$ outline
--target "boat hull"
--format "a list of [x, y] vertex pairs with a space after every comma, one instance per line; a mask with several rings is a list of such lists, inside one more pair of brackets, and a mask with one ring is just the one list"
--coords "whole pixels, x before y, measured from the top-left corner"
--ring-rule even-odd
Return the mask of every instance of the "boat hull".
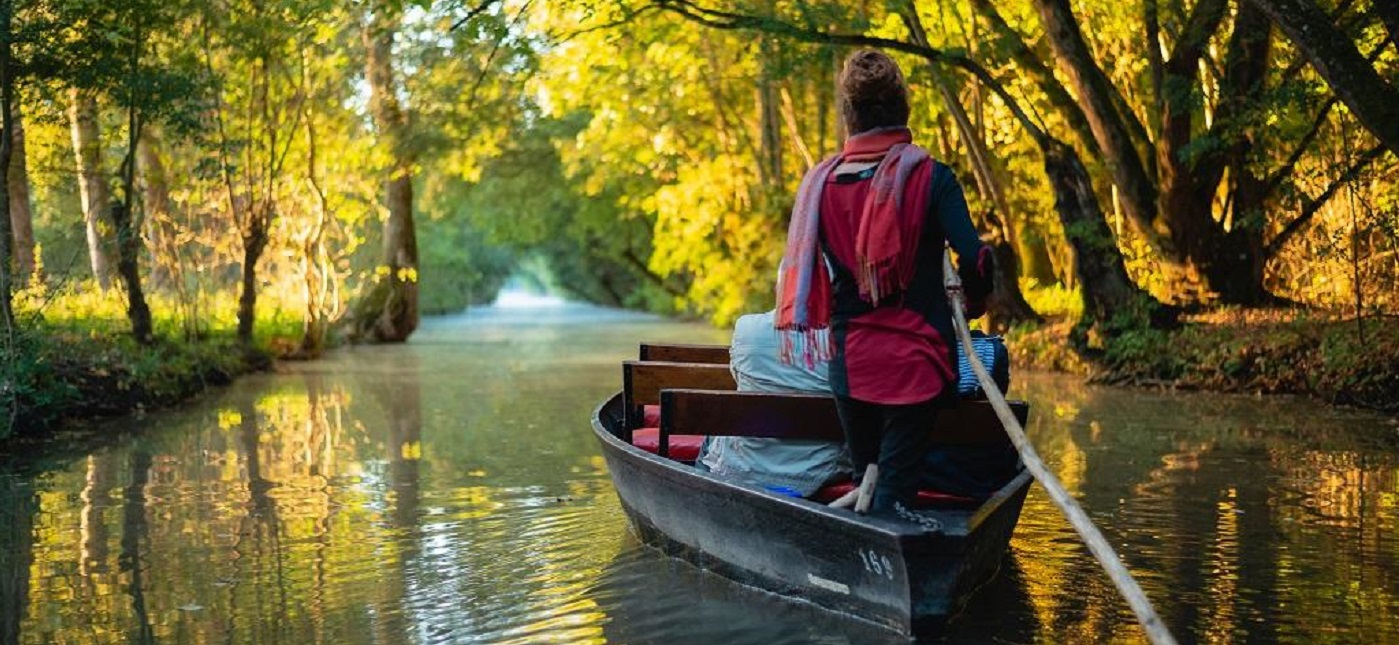
[[991, 579], [1004, 556], [1031, 479], [1023, 473], [977, 509], [935, 511], [943, 530], [928, 531], [907, 523], [879, 520], [736, 484], [636, 448], [618, 439], [615, 432], [622, 407], [618, 396], [599, 407], [593, 425], [624, 510], [644, 542], [738, 582], [849, 615], [918, 639], [937, 635], [977, 587]]

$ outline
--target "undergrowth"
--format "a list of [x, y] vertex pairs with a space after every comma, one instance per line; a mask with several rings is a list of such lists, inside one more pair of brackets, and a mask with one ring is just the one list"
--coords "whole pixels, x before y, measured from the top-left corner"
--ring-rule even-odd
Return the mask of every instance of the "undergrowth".
[[102, 292], [89, 283], [54, 292], [35, 287], [16, 294], [16, 328], [10, 348], [0, 347], [5, 367], [1, 376], [4, 418], [0, 420], [0, 438], [50, 427], [66, 419], [113, 415], [171, 405], [216, 385], [226, 384], [239, 374], [268, 367], [279, 348], [294, 346], [302, 331], [299, 317], [268, 302], [259, 309], [266, 314], [257, 321], [254, 344], [245, 348], [235, 340], [236, 303], [232, 296], [211, 298], [196, 308], [155, 295], [150, 300], [156, 334], [151, 344], [138, 344], [130, 334], [123, 295], [117, 288]]

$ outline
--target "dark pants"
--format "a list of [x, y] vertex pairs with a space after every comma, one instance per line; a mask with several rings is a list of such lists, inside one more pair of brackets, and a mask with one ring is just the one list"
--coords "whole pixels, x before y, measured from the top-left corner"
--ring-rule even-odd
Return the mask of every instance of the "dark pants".
[[938, 406], [934, 401], [905, 405], [872, 404], [837, 395], [836, 406], [849, 448], [855, 477], [862, 478], [868, 463], [878, 463], [879, 472], [870, 511], [879, 515], [891, 511], [896, 501], [911, 507], [919, 486], [925, 458], [933, 443]]

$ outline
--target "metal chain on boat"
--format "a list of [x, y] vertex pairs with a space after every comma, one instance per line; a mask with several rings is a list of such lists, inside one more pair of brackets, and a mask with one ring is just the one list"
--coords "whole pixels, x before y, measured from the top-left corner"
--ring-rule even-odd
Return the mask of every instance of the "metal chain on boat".
[[953, 314], [955, 330], [968, 357], [970, 365], [1026, 468], [1038, 480], [1078, 533], [1132, 609], [1151, 642], [1158, 645], [1175, 645], [1176, 641], [1156, 612], [1151, 602], [1103, 535], [1077, 502], [1043, 463], [1005, 399], [973, 348], [969, 326], [965, 316], [965, 297], [960, 279], [952, 264], [949, 250], [944, 253], [944, 281]]

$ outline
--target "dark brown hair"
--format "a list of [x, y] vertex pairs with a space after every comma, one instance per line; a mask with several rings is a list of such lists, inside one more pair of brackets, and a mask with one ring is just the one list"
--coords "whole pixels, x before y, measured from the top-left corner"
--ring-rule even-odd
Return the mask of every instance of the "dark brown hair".
[[897, 64], [886, 54], [873, 50], [860, 50], [851, 54], [846, 60], [839, 78], [841, 112], [849, 133], [854, 134], [879, 127], [907, 125], [909, 114], [908, 90], [902, 73]]

